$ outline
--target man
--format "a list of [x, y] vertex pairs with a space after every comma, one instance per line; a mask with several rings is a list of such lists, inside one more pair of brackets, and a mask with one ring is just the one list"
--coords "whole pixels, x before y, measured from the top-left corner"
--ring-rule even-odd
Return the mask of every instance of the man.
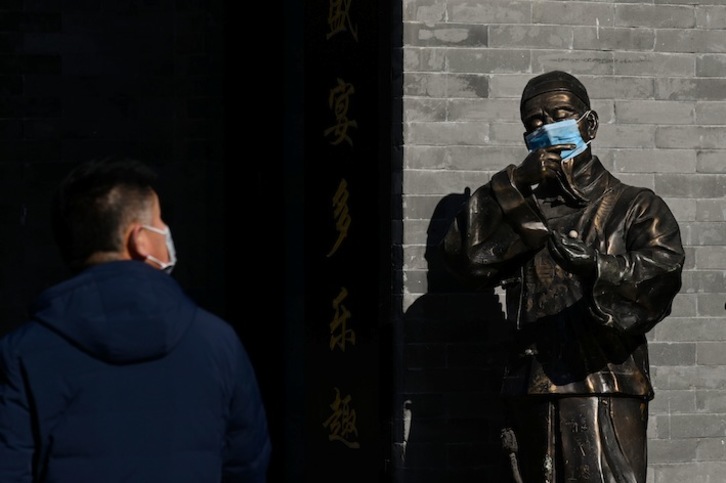
[[74, 276], [42, 293], [33, 306], [31, 320], [0, 340], [0, 482], [114, 483], [174, 483], [265, 482], [271, 449], [265, 413], [250, 360], [231, 326], [193, 303], [169, 274], [177, 260], [170, 231], [162, 220], [158, 196], [152, 186], [155, 176], [149, 168], [134, 160], [108, 160], [80, 165], [60, 184], [54, 200], [53, 225], [57, 243]]
[[566, 72], [550, 71], [528, 81], [521, 98], [520, 111], [529, 153], [519, 165], [513, 164], [493, 175], [489, 182], [475, 191], [449, 230], [441, 246], [451, 268], [478, 287], [490, 289], [500, 284], [506, 291], [507, 318], [514, 324], [514, 342], [502, 386], [509, 426], [504, 432], [504, 441], [512, 453], [514, 480], [530, 483], [584, 481], [642, 483], [646, 479], [648, 402], [654, 396], [649, 374], [646, 333], [670, 313], [672, 301], [680, 289], [684, 256], [678, 224], [664, 201], [649, 189], [625, 185], [608, 172], [590, 149], [598, 128], [598, 114], [591, 109], [589, 95], [580, 81]]

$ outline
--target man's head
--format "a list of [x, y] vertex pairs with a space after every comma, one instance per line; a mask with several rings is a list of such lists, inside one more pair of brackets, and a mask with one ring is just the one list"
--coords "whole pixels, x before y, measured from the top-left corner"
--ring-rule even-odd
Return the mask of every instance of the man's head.
[[143, 260], [163, 269], [163, 264], [172, 261], [173, 255], [167, 247], [164, 232], [169, 229], [162, 221], [158, 197], [153, 186], [157, 175], [149, 168], [137, 160], [121, 158], [108, 158], [79, 165], [71, 171], [58, 187], [54, 195], [52, 211], [52, 223], [55, 239], [64, 260], [73, 271], [77, 272], [89, 265], [115, 260]]
[[559, 167], [555, 170], [547, 170], [547, 176], [556, 180], [559, 187], [572, 198], [578, 201], [583, 201], [585, 197], [578, 187], [578, 173], [583, 173], [592, 158], [590, 143], [596, 137], [599, 121], [597, 113], [591, 109], [589, 96], [585, 87], [577, 78], [565, 72], [559, 71], [552, 71], [534, 77], [525, 86], [520, 103], [520, 115], [525, 129], [524, 139], [529, 151], [541, 153], [548, 149], [548, 156], [558, 155]]
[[523, 91], [520, 103], [520, 115], [525, 128], [525, 139], [536, 130], [546, 125], [568, 120], [575, 120], [579, 131], [583, 142], [587, 143], [595, 138], [599, 124], [597, 113], [591, 109], [589, 96], [585, 87], [577, 78], [565, 72], [559, 71], [551, 71], [532, 78], [526, 85]]

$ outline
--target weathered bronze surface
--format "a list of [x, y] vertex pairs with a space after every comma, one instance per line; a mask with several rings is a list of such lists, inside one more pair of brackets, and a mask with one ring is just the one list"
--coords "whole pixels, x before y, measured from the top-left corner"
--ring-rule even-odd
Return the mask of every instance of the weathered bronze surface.
[[[648, 403], [654, 396], [649, 373], [646, 333], [671, 313], [672, 301], [680, 289], [684, 255], [678, 223], [666, 203], [650, 189], [626, 185], [614, 177], [592, 153], [590, 142], [597, 136], [598, 115], [591, 107], [586, 89], [574, 76], [556, 70], [533, 78], [524, 89], [520, 112], [529, 143], [533, 132], [560, 121], [575, 120], [580, 139], [532, 149], [521, 163], [507, 166], [474, 191], [448, 231], [441, 246], [449, 267], [475, 288], [505, 287], [507, 317], [515, 327], [515, 338], [502, 387], [510, 419], [503, 429], [508, 453], [516, 447], [513, 481], [548, 482], [598, 481], [644, 483], [647, 461], [646, 432]], [[560, 153], [579, 146], [585, 150], [563, 161]]]

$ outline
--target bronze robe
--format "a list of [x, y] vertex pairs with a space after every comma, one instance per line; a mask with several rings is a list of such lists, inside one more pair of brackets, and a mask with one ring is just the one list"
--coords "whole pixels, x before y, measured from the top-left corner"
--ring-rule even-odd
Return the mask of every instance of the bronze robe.
[[[650, 189], [625, 185], [609, 173], [596, 157], [592, 157], [569, 181], [585, 199], [583, 203], [564, 196], [546, 197], [539, 186], [527, 193], [520, 192], [512, 181], [513, 165], [495, 174], [488, 183], [476, 190], [445, 236], [442, 246], [451, 268], [482, 288], [503, 285], [507, 293], [507, 316], [516, 326], [515, 346], [509, 361], [502, 389], [504, 395], [562, 395], [621, 394], [649, 399], [653, 398], [645, 334], [670, 313], [672, 301], [680, 289], [684, 254], [678, 224], [665, 202]], [[550, 256], [545, 242], [552, 231], [567, 233], [574, 229], [580, 238], [597, 251], [597, 270], [593, 279], [582, 279], [561, 269]]]

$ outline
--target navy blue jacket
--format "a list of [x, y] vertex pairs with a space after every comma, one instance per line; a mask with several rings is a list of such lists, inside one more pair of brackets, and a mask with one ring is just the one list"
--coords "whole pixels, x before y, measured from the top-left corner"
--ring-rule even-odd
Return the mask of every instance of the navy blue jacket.
[[32, 320], [0, 339], [0, 483], [175, 483], [264, 482], [271, 453], [266, 416], [251, 363], [232, 326], [193, 303], [172, 277], [139, 261], [119, 261], [96, 265], [42, 293], [33, 307]]

